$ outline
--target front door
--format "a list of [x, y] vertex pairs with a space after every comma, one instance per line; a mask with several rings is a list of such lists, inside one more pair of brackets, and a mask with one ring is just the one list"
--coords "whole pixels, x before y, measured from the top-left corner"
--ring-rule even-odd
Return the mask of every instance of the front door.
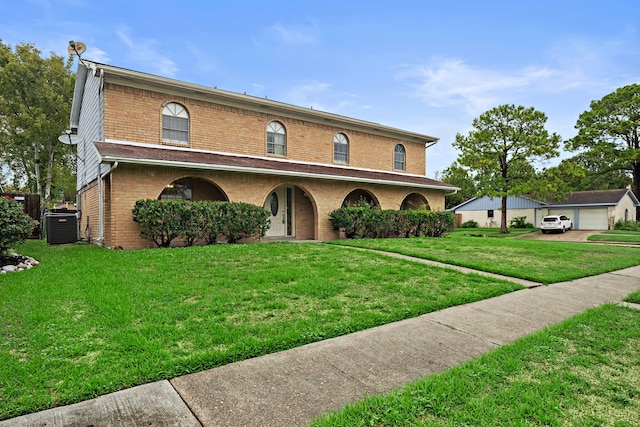
[[271, 224], [266, 233], [266, 237], [294, 237], [293, 219], [293, 188], [283, 186], [274, 190], [264, 203], [264, 208], [271, 213], [270, 218]]

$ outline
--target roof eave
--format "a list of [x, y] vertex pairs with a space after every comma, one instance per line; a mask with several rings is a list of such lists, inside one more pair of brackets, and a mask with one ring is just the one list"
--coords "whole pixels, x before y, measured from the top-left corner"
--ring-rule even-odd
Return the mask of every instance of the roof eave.
[[299, 177], [349, 182], [353, 182], [406, 187], [439, 190], [447, 191], [456, 189], [456, 187], [443, 186], [376, 179], [344, 176], [283, 170], [277, 170], [249, 167], [222, 165], [215, 165], [204, 163], [183, 162], [170, 160], [132, 159], [127, 157], [107, 155], [99, 155], [100, 163], [118, 163], [148, 166], [170, 167], [211, 170], [269, 175]]
[[584, 203], [562, 204], [550, 204], [545, 207], [552, 208], [563, 207], [561, 208], [569, 207], [601, 207], [616, 206], [619, 204], [617, 203], [612, 202], [609, 202], [605, 203]]

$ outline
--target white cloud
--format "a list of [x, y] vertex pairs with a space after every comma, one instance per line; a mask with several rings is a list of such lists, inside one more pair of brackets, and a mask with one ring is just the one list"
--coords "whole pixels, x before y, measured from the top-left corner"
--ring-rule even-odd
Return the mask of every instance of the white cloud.
[[206, 74], [211, 73], [217, 70], [219, 67], [218, 60], [207, 52], [203, 52], [198, 46], [192, 43], [188, 42], [186, 45], [190, 55], [192, 59], [192, 68], [200, 73]]
[[92, 61], [103, 63], [108, 63], [111, 59], [107, 53], [99, 48], [87, 47], [87, 50], [85, 54], [83, 54], [83, 58], [89, 59]]
[[620, 36], [607, 39], [593, 40], [587, 37], [571, 36], [558, 40], [545, 51], [540, 51], [544, 65], [525, 64], [517, 68], [502, 68], [469, 64], [458, 58], [433, 58], [428, 64], [404, 66], [396, 76], [398, 80], [407, 82], [415, 89], [415, 95], [429, 105], [436, 108], [451, 107], [460, 109], [470, 116], [474, 116], [495, 106], [506, 103], [529, 104], [533, 101], [546, 104], [550, 107], [569, 103], [571, 98], [583, 103], [583, 98], [597, 99], [623, 85], [638, 81], [640, 73], [630, 74], [625, 68], [627, 62], [640, 59], [640, 49], [635, 41], [637, 33], [635, 27], [626, 26]]
[[252, 83], [251, 85], [256, 93], [263, 95], [266, 89], [266, 86], [262, 84], [258, 83]]
[[460, 59], [449, 58], [433, 60], [430, 64], [413, 67], [398, 74], [399, 80], [413, 80], [417, 95], [430, 105], [436, 107], [461, 106], [469, 115], [474, 115], [498, 104], [510, 102], [513, 93], [528, 90], [554, 77], [558, 72], [548, 67], [528, 67], [513, 71], [474, 67], [466, 64]]
[[293, 25], [287, 26], [279, 22], [274, 23], [267, 31], [275, 38], [287, 44], [296, 45], [311, 45], [316, 43], [319, 37], [319, 30], [313, 21], [310, 25], [302, 26], [297, 26]]
[[134, 39], [130, 37], [126, 28], [121, 28], [116, 31], [118, 37], [128, 50], [128, 56], [137, 64], [144, 64], [147, 68], [151, 68], [155, 72], [165, 76], [173, 77], [177, 73], [178, 69], [174, 62], [160, 53], [156, 46], [156, 41], [152, 39]]
[[304, 107], [310, 107], [319, 110], [325, 111], [325, 106], [316, 100], [330, 88], [331, 84], [315, 81], [308, 81], [291, 87], [285, 94], [285, 102]]

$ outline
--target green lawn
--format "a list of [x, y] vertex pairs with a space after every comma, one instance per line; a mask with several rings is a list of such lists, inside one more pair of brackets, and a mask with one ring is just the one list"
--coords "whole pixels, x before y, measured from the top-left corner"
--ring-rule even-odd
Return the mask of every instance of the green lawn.
[[637, 309], [608, 305], [593, 309], [555, 326], [528, 336], [476, 359], [438, 374], [429, 376], [387, 395], [371, 397], [318, 420], [312, 426], [317, 427], [340, 426], [603, 426], [629, 427], [640, 425], [640, 317]]
[[317, 244], [276, 243], [126, 251], [109, 250], [87, 245], [48, 246], [42, 242], [29, 241], [18, 249], [21, 254], [36, 257], [42, 264], [30, 270], [0, 276], [0, 419], [83, 400], [136, 385], [173, 377], [379, 325], [452, 306], [507, 293], [520, 288], [516, 284], [424, 265], [333, 245]]
[[602, 234], [614, 234], [631, 235], [635, 235], [640, 236], [640, 231], [622, 230], [605, 230], [607, 231], [603, 231]]
[[516, 229], [510, 228], [508, 234], [503, 234], [500, 232], [500, 228], [457, 228], [454, 232], [449, 234], [447, 237], [481, 237], [504, 238], [509, 238], [528, 235], [529, 234], [534, 234], [540, 231], [536, 229]]
[[640, 233], [636, 232], [621, 232], [619, 233], [611, 233], [595, 234], [588, 237], [587, 240], [592, 241], [610, 242], [629, 243], [640, 243]]
[[625, 301], [628, 302], [639, 304], [640, 304], [640, 290], [637, 291], [632, 293], [625, 298]]
[[640, 247], [625, 247], [528, 240], [504, 238], [498, 239], [487, 237], [467, 236], [460, 230], [443, 238], [379, 239], [360, 239], [335, 241], [331, 244], [381, 250], [490, 272], [539, 282], [547, 284], [571, 280], [582, 277], [600, 274], [640, 264]]
[[[115, 251], [82, 244], [53, 246], [30, 240], [18, 249], [21, 254], [33, 256], [42, 263], [31, 270], [0, 276], [0, 419], [79, 401], [140, 384], [170, 378], [411, 317], [450, 306], [480, 300], [520, 289], [516, 284], [363, 251], [332, 244], [304, 243], [278, 243], [125, 251]], [[578, 271], [584, 276], [640, 263], [638, 248], [626, 248], [457, 236], [444, 239], [383, 239], [375, 243], [427, 253], [447, 254], [452, 259], [475, 260], [477, 268], [488, 270], [515, 263], [518, 270], [547, 279]], [[370, 240], [337, 243], [374, 245]], [[535, 263], [546, 263], [546, 268], [536, 269]], [[548, 270], [557, 270], [554, 277]]]

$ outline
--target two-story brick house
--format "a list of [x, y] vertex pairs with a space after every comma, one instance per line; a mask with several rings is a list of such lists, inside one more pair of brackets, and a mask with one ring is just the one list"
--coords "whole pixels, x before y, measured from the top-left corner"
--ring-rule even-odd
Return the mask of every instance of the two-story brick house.
[[223, 200], [250, 203], [263, 206], [272, 213], [271, 227], [266, 235], [271, 238], [328, 240], [339, 237], [327, 217], [330, 212], [344, 205], [364, 198], [383, 209], [395, 209], [425, 206], [434, 210], [444, 210], [444, 194], [457, 190], [453, 186], [427, 178], [425, 168], [426, 147], [438, 142], [436, 138], [351, 118], [264, 99], [83, 60], [78, 66], [70, 125], [78, 133], [78, 170], [77, 181], [81, 236], [108, 247], [138, 248], [149, 247], [151, 243], [139, 237], [139, 225], [133, 222], [131, 212], [136, 200], [148, 198], [184, 198], [192, 200]]

